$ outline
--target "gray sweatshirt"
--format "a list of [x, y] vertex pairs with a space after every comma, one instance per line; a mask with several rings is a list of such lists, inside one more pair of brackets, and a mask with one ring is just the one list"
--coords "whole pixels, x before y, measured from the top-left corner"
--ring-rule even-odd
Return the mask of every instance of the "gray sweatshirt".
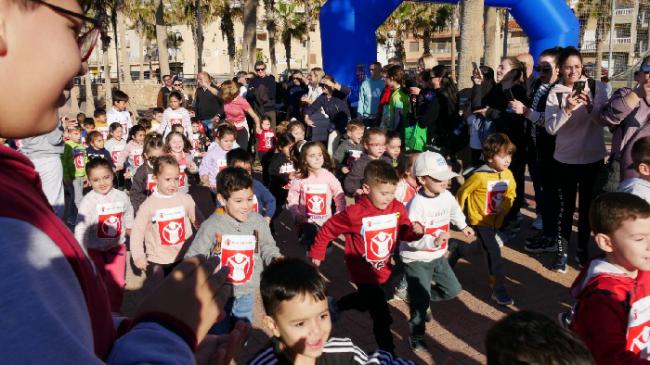
[[63, 132], [63, 128], [60, 123], [57, 127], [49, 133], [39, 136], [27, 138], [21, 140], [21, 152], [28, 156], [32, 160], [49, 157], [57, 157], [62, 154], [64, 149]]
[[[246, 276], [250, 275], [250, 279], [244, 283], [234, 285], [234, 296], [237, 297], [244, 294], [254, 293], [258, 290], [260, 283], [260, 276], [264, 265], [270, 264], [274, 258], [282, 256], [271, 234], [268, 223], [262, 216], [256, 213], [250, 213], [247, 220], [243, 222], [238, 221], [227, 214], [213, 214], [205, 221], [201, 225], [185, 257], [190, 257], [199, 255], [203, 255], [207, 257], [214, 255], [213, 250], [216, 244], [216, 235], [220, 234], [222, 237], [226, 235], [240, 236], [249, 235], [254, 235], [254, 231], [258, 231], [258, 250], [251, 255], [254, 261], [252, 274], [247, 268], [242, 269]], [[230, 278], [236, 279], [237, 273], [231, 268]], [[221, 244], [222, 250], [225, 245], [223, 238]]]

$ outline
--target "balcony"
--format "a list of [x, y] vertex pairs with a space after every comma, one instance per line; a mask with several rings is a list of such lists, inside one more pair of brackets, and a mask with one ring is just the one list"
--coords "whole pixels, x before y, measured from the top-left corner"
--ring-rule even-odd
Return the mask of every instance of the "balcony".
[[635, 21], [637, 20], [633, 18], [634, 9], [632, 8], [624, 8], [620, 9], [615, 9], [614, 12], [613, 16], [613, 20], [615, 24], [630, 24]]
[[616, 44], [631, 44], [631, 37], [617, 37], [613, 39], [613, 43]]
[[584, 41], [581, 48], [581, 51], [585, 52], [594, 52], [596, 49], [596, 41]]
[[615, 9], [614, 14], [615, 16], [624, 15], [632, 15], [633, 11], [633, 8], [623, 8], [619, 9]]

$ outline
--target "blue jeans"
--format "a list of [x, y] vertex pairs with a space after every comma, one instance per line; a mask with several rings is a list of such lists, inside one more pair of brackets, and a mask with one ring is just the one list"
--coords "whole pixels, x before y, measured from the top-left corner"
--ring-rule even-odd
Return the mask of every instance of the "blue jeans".
[[211, 134], [210, 132], [212, 128], [212, 119], [204, 119], [206, 120], [201, 120], [201, 122], [204, 127], [206, 136], [211, 140], [213, 139]]
[[226, 312], [225, 318], [217, 323], [210, 329], [209, 334], [213, 334], [217, 335], [222, 334], [228, 334], [233, 329], [235, 324], [239, 319], [251, 323], [253, 322], [253, 310], [255, 297], [253, 293], [248, 294], [245, 294], [238, 297], [231, 297], [226, 304], [224, 308], [225, 314]]

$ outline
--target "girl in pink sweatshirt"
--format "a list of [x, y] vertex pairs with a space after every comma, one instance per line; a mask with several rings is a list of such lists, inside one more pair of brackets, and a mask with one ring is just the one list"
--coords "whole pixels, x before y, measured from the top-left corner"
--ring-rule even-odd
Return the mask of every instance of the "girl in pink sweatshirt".
[[189, 182], [187, 174], [194, 174], [198, 172], [198, 168], [192, 159], [191, 148], [191, 142], [182, 134], [178, 132], [171, 132], [165, 139], [165, 145], [164, 150], [178, 161], [180, 170], [179, 183], [179, 191], [185, 193], [189, 192]]
[[337, 214], [345, 209], [345, 197], [341, 184], [332, 172], [333, 166], [332, 161], [324, 145], [319, 142], [307, 142], [301, 150], [298, 162], [296, 178], [292, 180], [287, 199], [287, 206], [295, 221], [302, 226], [302, 232], [301, 243], [310, 246], [319, 228], [332, 216], [331, 203], [334, 199]]
[[219, 172], [227, 167], [226, 156], [227, 152], [233, 149], [237, 132], [231, 125], [223, 124], [219, 126], [215, 132], [215, 137], [216, 143], [211, 144], [199, 167], [199, 173], [202, 185], [210, 187], [213, 191], [216, 187], [216, 178]]
[[126, 146], [118, 156], [116, 164], [116, 168], [118, 171], [124, 169], [127, 162], [128, 166], [125, 173], [125, 178], [129, 179], [134, 175], [136, 171], [144, 162], [143, 155], [143, 146], [146, 133], [145, 128], [140, 125], [134, 125], [130, 131]]
[[141, 270], [147, 269], [148, 277], [167, 275], [182, 259], [182, 251], [187, 241], [192, 235], [192, 225], [197, 229], [200, 224], [201, 218], [191, 197], [178, 191], [180, 170], [179, 165], [174, 157], [167, 155], [155, 159], [153, 173], [157, 185], [152, 195], [148, 197], [140, 207], [136, 217], [131, 236], [130, 246], [133, 260], [137, 268]]

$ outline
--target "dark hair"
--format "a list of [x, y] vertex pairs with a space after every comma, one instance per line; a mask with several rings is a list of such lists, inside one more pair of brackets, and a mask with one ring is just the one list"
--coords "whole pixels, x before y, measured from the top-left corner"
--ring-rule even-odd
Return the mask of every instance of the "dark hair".
[[406, 77], [406, 75], [403, 68], [398, 66], [395, 66], [388, 69], [386, 74], [387, 78], [393, 79], [396, 82], [401, 85], [403, 85], [405, 81]]
[[202, 122], [196, 117], [191, 117], [190, 120], [191, 120], [191, 124], [199, 124]]
[[143, 153], [148, 156], [150, 150], [158, 149], [162, 149], [164, 152], [164, 143], [160, 135], [156, 134], [151, 134], [146, 137], [144, 142]]
[[390, 130], [385, 133], [386, 139], [386, 144], [388, 144], [390, 140], [396, 139], [396, 138], [401, 140], [400, 134], [398, 131]]
[[101, 168], [105, 168], [110, 171], [112, 176], [113, 168], [110, 162], [103, 158], [97, 157], [96, 158], [92, 158], [86, 163], [85, 168], [86, 176], [89, 176], [90, 172], [95, 169]]
[[487, 365], [524, 365], [529, 364], [562, 365], [593, 365], [594, 361], [587, 347], [569, 331], [559, 326], [556, 322], [541, 314], [529, 311], [518, 311], [510, 314], [496, 323], [486, 334]]
[[117, 122], [114, 122], [109, 125], [109, 134], [113, 133], [114, 131], [118, 129], [122, 129], [122, 125], [121, 124]]
[[181, 133], [174, 131], [172, 131], [165, 137], [164, 150], [167, 154], [171, 152], [170, 142], [174, 135], [175, 136], [180, 136], [183, 141], [183, 151], [186, 153], [190, 152], [190, 151], [192, 147], [191, 143], [185, 135]]
[[323, 301], [327, 299], [326, 292], [326, 283], [323, 277], [314, 266], [309, 264], [303, 260], [298, 258], [294, 258], [285, 257], [276, 260], [267, 266], [261, 274], [260, 289], [263, 304], [266, 314], [272, 317], [277, 314], [281, 302], [291, 300], [297, 296], [305, 296], [310, 295], [314, 300]]
[[95, 126], [95, 122], [93, 118], [89, 117], [86, 117], [83, 122], [83, 125], [88, 126]]
[[259, 66], [265, 66], [266, 69], [266, 65], [264, 61], [259, 60], [255, 62], [254, 66], [255, 68]]
[[289, 133], [283, 133], [276, 136], [277, 147], [279, 149], [291, 145], [295, 143], [295, 138]]
[[387, 162], [383, 160], [374, 160], [369, 162], [365, 169], [363, 182], [369, 186], [374, 186], [378, 184], [389, 184], [396, 185], [399, 181], [399, 177], [396, 170]]
[[635, 141], [632, 147], [631, 154], [632, 159], [635, 169], [638, 169], [639, 165], [643, 163], [650, 164], [650, 136], [646, 136]]
[[226, 200], [228, 200], [232, 193], [244, 189], [253, 188], [253, 180], [246, 170], [238, 167], [228, 167], [218, 173], [216, 182], [217, 190], [217, 194], [221, 195]]
[[252, 155], [242, 148], [238, 148], [230, 150], [226, 154], [227, 166], [232, 167], [237, 162], [241, 162], [252, 165], [254, 160]]
[[362, 140], [362, 144], [367, 144], [372, 136], [375, 135], [380, 135], [386, 137], [386, 132], [382, 129], [376, 127], [372, 127], [365, 130]]
[[159, 107], [156, 107], [152, 109], [152, 114], [162, 114], [164, 113], [164, 109]]
[[320, 148], [323, 155], [324, 162], [322, 167], [327, 170], [331, 172], [333, 169], [333, 165], [331, 157], [328, 153], [326, 147], [320, 142], [315, 141], [311, 141], [304, 144], [301, 149], [297, 162], [296, 166], [298, 171], [299, 178], [307, 178], [309, 175], [307, 160], [307, 153], [310, 148], [315, 147]]
[[83, 117], [84, 121], [86, 117], [86, 114], [82, 112], [79, 112], [78, 114], [77, 112], [76, 119], [79, 119], [79, 117]]
[[166, 165], [174, 166], [180, 170], [179, 164], [177, 160], [172, 156], [168, 155], [164, 155], [155, 159], [153, 163], [153, 174], [154, 176], [158, 176], [161, 172], [165, 164]]
[[482, 149], [485, 161], [499, 154], [504, 152], [509, 155], [513, 155], [515, 153], [516, 149], [515, 145], [511, 142], [508, 136], [502, 133], [491, 133], [485, 140], [482, 145]]
[[143, 126], [146, 129], [150, 129], [151, 127], [151, 120], [148, 118], [140, 118], [138, 122], [138, 124]]
[[563, 50], [563, 47], [555, 47], [547, 49], [546, 49], [542, 51], [539, 57], [550, 57], [554, 58], [556, 64], [558, 64], [558, 61], [559, 57]]
[[97, 118], [103, 115], [106, 115], [106, 113], [105, 109], [101, 108], [97, 108], [94, 112], [93, 114], [94, 118]]
[[175, 124], [171, 126], [171, 131], [174, 132], [179, 133], [184, 135], [185, 129], [182, 124]]
[[633, 220], [650, 217], [650, 204], [643, 199], [633, 194], [616, 192], [602, 194], [592, 201], [589, 212], [589, 219], [592, 230], [594, 234], [611, 234], [619, 228], [627, 220]]
[[572, 46], [570, 46], [568, 47], [563, 48], [558, 58], [558, 64], [561, 68], [564, 65], [568, 58], [574, 56], [579, 58], [582, 65], [583, 59], [581, 54], [579, 50]]
[[173, 91], [169, 93], [168, 99], [173, 97], [182, 102], [183, 100], [183, 96], [180, 92], [176, 91]]
[[412, 170], [415, 160], [420, 152], [410, 150], [400, 155], [398, 159], [397, 172], [399, 177], [403, 177], [407, 171]]
[[114, 89], [116, 90], [113, 90], [112, 95], [113, 103], [124, 101], [127, 102], [129, 101], [129, 96], [124, 92], [118, 89]]
[[127, 142], [131, 141], [134, 137], [136, 133], [141, 132], [147, 133], [146, 132], [145, 128], [141, 125], [134, 125], [129, 131]]
[[237, 132], [235, 128], [228, 124], [223, 124], [219, 126], [218, 126], [215, 132], [214, 131], [216, 139], [222, 139], [224, 136], [229, 134], [235, 137], [237, 136]]
[[86, 142], [89, 146], [90, 144], [90, 142], [97, 137], [103, 138], [102, 134], [98, 131], [92, 131], [86, 134]]
[[450, 70], [447, 66], [443, 65], [437, 65], [431, 69], [430, 73], [430, 77], [436, 77], [441, 78], [441, 82], [440, 89], [436, 91], [438, 94], [442, 94], [447, 99], [448, 105], [448, 110], [455, 110], [456, 108], [458, 90], [454, 81], [452, 80]]

